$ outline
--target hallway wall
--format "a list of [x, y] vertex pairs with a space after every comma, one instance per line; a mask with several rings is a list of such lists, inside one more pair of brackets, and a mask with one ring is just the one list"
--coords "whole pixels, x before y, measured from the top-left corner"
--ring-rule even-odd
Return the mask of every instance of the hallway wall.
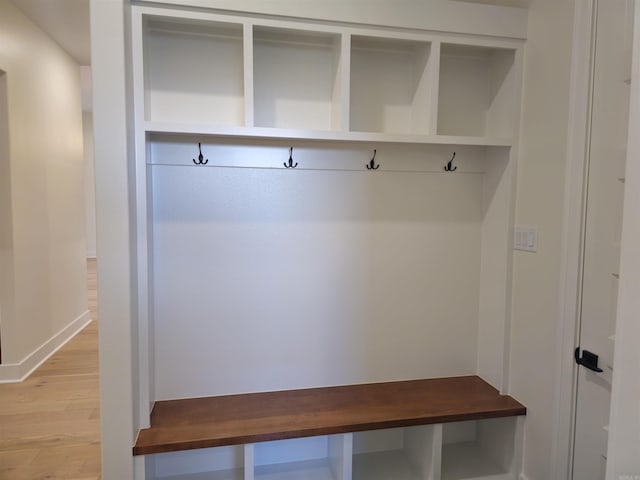
[[13, 271], [2, 269], [0, 284], [10, 286], [14, 293], [1, 297], [1, 333], [3, 364], [0, 368], [0, 381], [18, 381], [82, 327], [88, 319], [86, 285], [83, 152], [79, 70], [74, 61], [56, 44], [27, 18], [8, 0], [0, 0], [0, 70], [6, 72], [8, 109], [8, 162], [2, 188], [10, 204], [5, 206], [12, 216], [4, 236], [11, 241], [0, 242], [0, 257], [13, 264]]

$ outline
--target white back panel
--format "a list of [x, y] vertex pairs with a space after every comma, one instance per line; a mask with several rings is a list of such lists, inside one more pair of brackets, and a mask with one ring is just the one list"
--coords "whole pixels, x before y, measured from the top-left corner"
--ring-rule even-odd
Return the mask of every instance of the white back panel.
[[153, 204], [156, 399], [162, 399], [454, 375], [473, 374], [476, 370], [482, 175], [402, 172], [275, 170], [154, 165], [153, 170]]

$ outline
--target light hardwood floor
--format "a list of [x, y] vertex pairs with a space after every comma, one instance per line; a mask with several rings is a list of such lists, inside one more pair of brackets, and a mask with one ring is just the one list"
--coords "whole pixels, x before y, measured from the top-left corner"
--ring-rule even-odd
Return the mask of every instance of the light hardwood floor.
[[99, 406], [98, 346], [96, 275], [95, 260], [88, 260], [88, 273], [89, 308], [94, 321], [62, 348], [22, 383], [0, 385], [0, 480], [94, 480], [101, 479]]

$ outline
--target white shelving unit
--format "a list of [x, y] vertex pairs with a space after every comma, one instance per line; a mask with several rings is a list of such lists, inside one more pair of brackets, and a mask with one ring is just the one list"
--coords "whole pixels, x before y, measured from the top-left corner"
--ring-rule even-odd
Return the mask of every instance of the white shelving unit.
[[[150, 406], [155, 400], [414, 378], [478, 374], [499, 389], [503, 387], [509, 327], [509, 276], [523, 40], [220, 13], [212, 11], [133, 5], [132, 36], [136, 167], [139, 370], [141, 427], [148, 426]], [[148, 479], [281, 480], [517, 480], [521, 419], [476, 421], [469, 442], [448, 442], [454, 428], [447, 424], [271, 442], [203, 451], [149, 455], [144, 463]], [[284, 169], [291, 146], [297, 169]], [[200, 143], [206, 165], [194, 165]], [[455, 173], [443, 171], [455, 151]], [[374, 154], [379, 170], [365, 169]], [[498, 463], [496, 472], [487, 466], [487, 459]]]

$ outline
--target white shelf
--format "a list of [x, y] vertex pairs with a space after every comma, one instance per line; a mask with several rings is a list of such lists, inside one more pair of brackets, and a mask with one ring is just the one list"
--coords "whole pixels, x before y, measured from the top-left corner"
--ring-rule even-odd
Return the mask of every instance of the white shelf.
[[362, 132], [346, 132], [281, 128], [226, 126], [185, 123], [153, 122], [145, 122], [144, 128], [146, 133], [161, 133], [181, 135], [201, 135], [247, 138], [319, 140], [349, 142], [434, 144], [451, 145], [486, 146], [511, 147], [511, 138], [467, 136], [435, 135], [407, 134], [397, 134]]
[[457, 135], [510, 137], [514, 134], [515, 90], [515, 76], [514, 72], [515, 50], [464, 45], [442, 44], [441, 50], [438, 110], [438, 134]]
[[431, 43], [425, 42], [358, 36], [353, 35], [351, 46], [350, 131], [411, 134], [429, 134], [433, 131], [432, 104], [432, 94], [435, 90], [433, 71], [434, 67], [431, 57]]
[[253, 34], [255, 125], [261, 127], [288, 128], [306, 130], [340, 130], [341, 106], [341, 36], [336, 34], [255, 26]]
[[146, 17], [144, 44], [145, 66], [145, 116], [147, 120], [170, 122], [188, 122], [221, 125], [244, 125], [243, 28], [241, 24], [210, 22], [182, 19], [167, 20], [163, 17]]

